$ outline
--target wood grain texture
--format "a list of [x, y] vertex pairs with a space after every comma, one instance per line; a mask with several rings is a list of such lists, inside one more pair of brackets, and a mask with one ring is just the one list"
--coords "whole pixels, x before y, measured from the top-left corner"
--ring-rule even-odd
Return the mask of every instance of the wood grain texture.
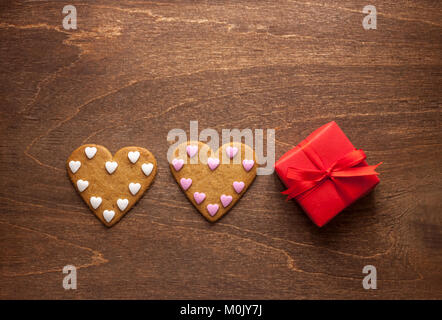
[[[194, 299], [247, 298], [278, 299], [320, 298], [331, 299], [411, 298], [424, 299], [442, 298], [441, 165], [442, 6], [440, 1], [370, 1], [378, 10], [377, 30], [364, 31], [361, 23], [366, 2], [358, 0], [279, 0], [271, 1], [169, 1], [160, 2], [70, 1], [78, 10], [78, 30], [65, 31], [62, 27], [62, 6], [58, 1], [2, 1], [0, 5], [0, 92], [1, 96], [0, 193], [0, 298], [63, 299], [93, 298]], [[166, 158], [168, 130], [175, 128], [188, 129], [190, 120], [198, 120], [200, 128], [272, 128], [276, 130], [276, 158], [280, 156], [317, 127], [335, 119], [356, 147], [365, 149], [369, 163], [385, 162], [379, 169], [381, 181], [376, 190], [347, 209], [322, 230], [316, 227], [294, 202], [286, 202], [280, 193], [284, 188], [276, 175], [260, 176], [230, 213], [213, 226], [202, 218], [179, 189], [171, 176]], [[148, 148], [158, 160], [158, 175], [148, 192], [121, 222], [109, 230], [97, 220], [74, 191], [64, 169], [65, 161], [75, 148], [89, 142], [106, 146], [113, 153], [128, 144]], [[369, 263], [378, 267], [378, 291], [362, 289], [362, 268]], [[70, 263], [78, 267], [78, 290], [64, 291], [62, 267]]]

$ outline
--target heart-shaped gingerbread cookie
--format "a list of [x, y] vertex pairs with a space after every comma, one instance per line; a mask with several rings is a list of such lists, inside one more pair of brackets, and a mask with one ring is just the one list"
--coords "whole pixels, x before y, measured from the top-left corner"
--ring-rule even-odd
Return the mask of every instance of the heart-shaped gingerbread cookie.
[[207, 144], [195, 141], [191, 141], [179, 145], [173, 152], [173, 158], [171, 159], [170, 166], [171, 171], [178, 184], [192, 203], [205, 218], [211, 222], [215, 222], [223, 216], [230, 210], [246, 191], [256, 177], [257, 166], [254, 151], [248, 146], [244, 144], [236, 142], [232, 142], [222, 146], [214, 153]]
[[73, 151], [67, 161], [67, 168], [68, 174], [75, 188], [79, 193], [82, 198], [92, 211], [107, 227], [111, 227], [119, 221], [133, 206], [141, 197], [151, 184], [156, 174], [157, 168], [157, 163], [155, 157], [148, 150], [138, 147], [127, 147], [120, 149], [113, 157], [106, 147], [93, 144], [88, 144], [80, 147]]

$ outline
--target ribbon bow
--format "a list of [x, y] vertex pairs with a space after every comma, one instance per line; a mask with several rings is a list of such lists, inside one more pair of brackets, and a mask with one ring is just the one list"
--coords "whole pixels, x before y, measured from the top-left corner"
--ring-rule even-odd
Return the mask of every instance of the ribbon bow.
[[307, 155], [310, 159], [318, 168], [318, 170], [305, 169], [293, 167], [289, 167], [287, 170], [286, 177], [294, 182], [292, 186], [285, 190], [282, 194], [288, 195], [287, 200], [291, 199], [309, 190], [313, 191], [317, 187], [327, 179], [331, 179], [333, 181], [337, 178], [343, 178], [374, 175], [379, 175], [375, 170], [382, 162], [376, 165], [368, 166], [354, 167], [366, 159], [366, 156], [363, 150], [359, 149], [355, 149], [345, 155], [329, 167], [331, 168], [326, 168], [318, 155], [314, 152], [308, 152]]

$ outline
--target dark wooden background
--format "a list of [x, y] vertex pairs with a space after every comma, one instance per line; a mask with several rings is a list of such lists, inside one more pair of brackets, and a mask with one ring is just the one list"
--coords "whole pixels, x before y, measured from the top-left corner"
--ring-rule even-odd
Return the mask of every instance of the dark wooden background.
[[[163, 2], [83, 1], [2, 1], [0, 6], [1, 174], [0, 197], [0, 298], [110, 298], [177, 299], [259, 298], [263, 299], [336, 298], [430, 298], [442, 298], [441, 164], [442, 6], [441, 1], [363, 1], [355, 0], [329, 1], [307, 0], [231, 1], [167, 1]], [[379, 169], [382, 182], [373, 193], [357, 202], [322, 229], [317, 228], [294, 202], [286, 202], [280, 193], [284, 188], [276, 175], [260, 176], [237, 206], [217, 224], [211, 226], [192, 206], [174, 182], [166, 160], [168, 130], [176, 128], [188, 129], [190, 120], [198, 120], [200, 128], [276, 129], [276, 158], [280, 156], [317, 127], [335, 119], [356, 146], [366, 151], [369, 163], [385, 162]], [[92, 214], [74, 190], [66, 174], [64, 163], [73, 149], [85, 143], [103, 144], [113, 152], [126, 145], [146, 147], [157, 156], [159, 171], [153, 186], [122, 221], [108, 231]], [[78, 30], [65, 31], [62, 26], [62, 7], [74, 3], [78, 12]], [[378, 268], [378, 289], [369, 291], [362, 289], [363, 267], [371, 263]], [[78, 267], [78, 290], [64, 291], [62, 268], [70, 263]], [[362, 29], [363, 7], [368, 4], [376, 5], [378, 13], [377, 30]]]

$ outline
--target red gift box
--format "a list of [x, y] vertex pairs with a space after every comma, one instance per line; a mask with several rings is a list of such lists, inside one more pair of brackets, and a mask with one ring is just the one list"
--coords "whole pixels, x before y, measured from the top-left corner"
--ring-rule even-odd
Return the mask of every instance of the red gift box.
[[282, 193], [288, 195], [288, 199], [295, 198], [308, 215], [318, 227], [322, 227], [341, 211], [358, 199], [372, 190], [380, 181], [374, 169], [379, 165], [369, 166], [365, 160], [366, 156], [364, 152], [355, 148], [337, 124], [333, 121], [317, 129], [297, 146], [286, 153], [275, 164], [275, 169], [278, 175], [288, 189]]

